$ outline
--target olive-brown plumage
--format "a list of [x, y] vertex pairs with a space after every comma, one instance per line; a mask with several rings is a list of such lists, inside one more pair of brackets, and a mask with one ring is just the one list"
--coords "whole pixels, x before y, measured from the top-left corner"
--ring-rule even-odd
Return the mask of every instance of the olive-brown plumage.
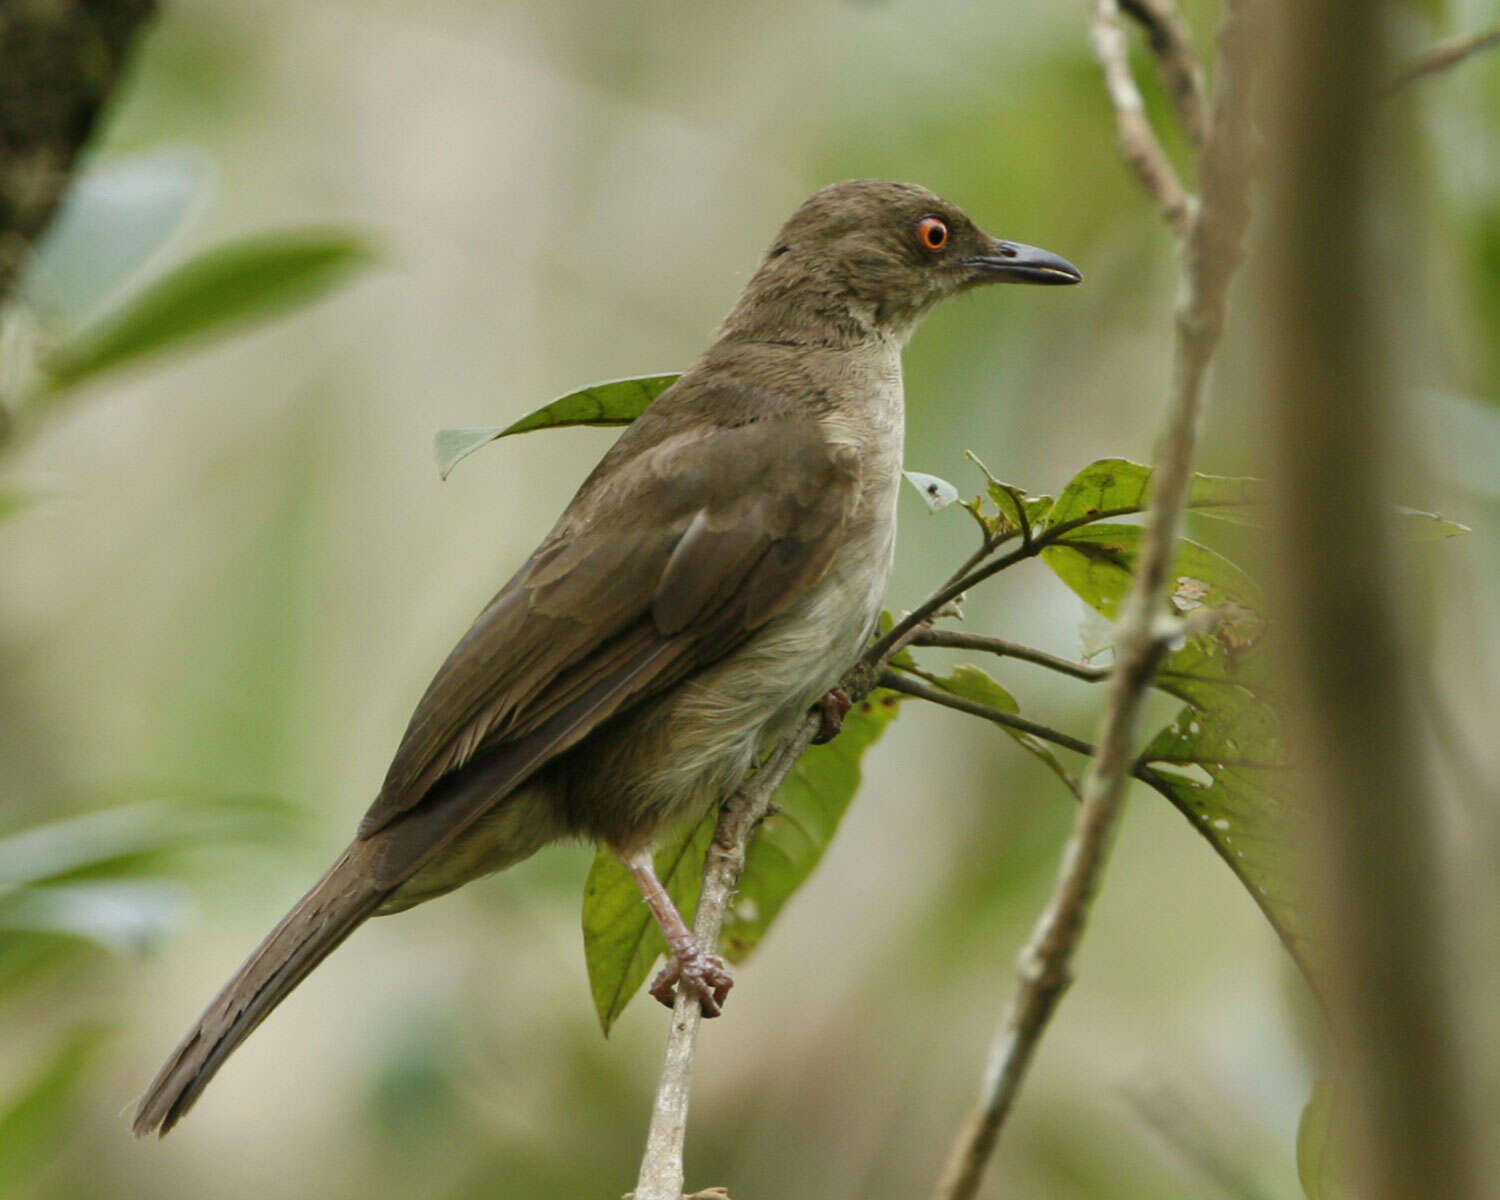
[[377, 796], [348, 848], [227, 983], [150, 1085], [135, 1114], [136, 1134], [171, 1129], [229, 1054], [303, 978], [368, 916], [405, 908], [524, 858], [551, 840], [575, 835], [608, 844], [627, 862], [666, 932], [674, 961], [652, 990], [661, 997], [680, 976], [715, 1014], [730, 983], [721, 963], [699, 951], [651, 873], [649, 850], [663, 824], [718, 802], [744, 777], [760, 750], [788, 730], [852, 663], [877, 617], [893, 552], [903, 427], [900, 350], [921, 317], [943, 297], [986, 281], [1077, 283], [1078, 272], [1055, 255], [988, 237], [951, 204], [915, 185], [863, 180], [834, 185], [811, 197], [784, 226], [709, 350], [623, 434], [586, 480], [549, 535], [458, 642], [420, 701]]

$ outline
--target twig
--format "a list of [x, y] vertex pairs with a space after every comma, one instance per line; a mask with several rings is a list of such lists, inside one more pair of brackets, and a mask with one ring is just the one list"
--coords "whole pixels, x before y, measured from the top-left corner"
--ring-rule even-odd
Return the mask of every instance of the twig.
[[[723, 807], [705, 863], [702, 889], [696, 912], [693, 932], [700, 947], [711, 952], [717, 947], [728, 902], [742, 874], [750, 834], [767, 813], [775, 791], [817, 732], [818, 718], [810, 713], [796, 731], [781, 743], [771, 757]], [[679, 1200], [684, 1180], [683, 1152], [697, 1034], [702, 1020], [699, 998], [690, 988], [680, 988], [676, 1000], [635, 1195], [636, 1200]]]
[[990, 636], [959, 631], [927, 628], [918, 633], [911, 643], [918, 646], [974, 650], [1025, 661], [1089, 682], [1099, 682], [1109, 677], [1110, 668], [1092, 666], [1049, 654], [1026, 646]]
[[[705, 862], [702, 887], [695, 916], [694, 934], [699, 946], [710, 953], [717, 947], [728, 903], [743, 873], [749, 837], [768, 812], [775, 791], [807, 748], [821, 724], [817, 714], [810, 714], [723, 807]], [[684, 1178], [683, 1153], [694, 1056], [701, 1015], [698, 997], [685, 987], [677, 995], [636, 1190], [635, 1200], [680, 1200]], [[901, 638], [883, 655], [870, 651], [842, 678], [840, 685], [854, 704], [864, 699], [877, 684], [887, 659], [906, 645], [910, 636]]]
[[[1134, 770], [1131, 749], [1139, 707], [1166, 646], [1158, 616], [1168, 607], [1170, 566], [1188, 494], [1206, 372], [1222, 331], [1229, 280], [1239, 262], [1248, 216], [1249, 69], [1252, 40], [1246, 27], [1248, 0], [1229, 0], [1221, 36], [1221, 87], [1202, 161], [1204, 192], [1202, 208], [1191, 212], [1148, 170], [1142, 180], [1184, 235], [1184, 294], [1177, 314], [1173, 380], [1166, 434], [1153, 475], [1153, 492], [1138, 569], [1124, 604], [1106, 712], [1082, 788], [1082, 801], [1052, 895], [1019, 959], [1020, 984], [992, 1044], [978, 1101], [965, 1122], [934, 1194], [935, 1200], [971, 1200], [1051, 1014], [1071, 980], [1071, 963], [1102, 873], [1127, 780]], [[1161, 149], [1146, 124], [1126, 62], [1116, 0], [1098, 0], [1094, 38], [1118, 113], [1126, 152]], [[1126, 130], [1144, 126], [1146, 136], [1131, 139]]]
[[1119, 0], [1121, 10], [1144, 28], [1156, 59], [1159, 73], [1176, 109], [1178, 119], [1193, 146], [1200, 149], [1206, 139], [1209, 123], [1209, 108], [1206, 101], [1201, 69], [1193, 49], [1190, 31], [1171, 0]]
[[1128, 39], [1121, 23], [1118, 0], [1097, 0], [1093, 28], [1094, 48], [1102, 67], [1105, 82], [1115, 113], [1121, 152], [1147, 191], [1158, 203], [1172, 228], [1179, 236], [1186, 237], [1193, 222], [1196, 205], [1181, 183], [1145, 113], [1144, 103], [1131, 71], [1128, 59]]
[[880, 676], [880, 686], [1032, 735], [1070, 750], [1089, 756], [1095, 752], [1095, 747], [1083, 740], [1030, 719], [921, 683], [907, 675], [888, 669]]
[[1460, 36], [1438, 43], [1415, 57], [1399, 70], [1383, 89], [1384, 95], [1390, 95], [1421, 78], [1446, 71], [1473, 55], [1492, 47], [1500, 46], [1500, 26], [1496, 26], [1473, 34]]

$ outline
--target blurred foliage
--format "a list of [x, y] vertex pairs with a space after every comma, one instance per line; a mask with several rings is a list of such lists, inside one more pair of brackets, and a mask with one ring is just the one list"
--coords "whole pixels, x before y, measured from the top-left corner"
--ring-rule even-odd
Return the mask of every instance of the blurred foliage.
[[[264, 234], [204, 251], [108, 305], [101, 305], [173, 233], [203, 180], [195, 159], [168, 151], [142, 154], [81, 175], [17, 286], [21, 310], [8, 313], [13, 328], [27, 328], [28, 344], [9, 348], [27, 361], [5, 363], [8, 377], [25, 379], [17, 395], [0, 396], [0, 453], [13, 429], [12, 404], [28, 422], [70, 390], [118, 366], [285, 313], [334, 287], [371, 258], [365, 241], [347, 233], [298, 231]], [[0, 834], [0, 1004], [19, 1004], [62, 964], [74, 962], [81, 947], [138, 955], [151, 952], [186, 925], [192, 896], [174, 862], [174, 853], [214, 845], [283, 844], [299, 810], [269, 797], [184, 795], [96, 809]], [[0, 1196], [28, 1195], [52, 1175], [52, 1161], [69, 1136], [110, 1030], [83, 1024], [65, 1032], [0, 1114]], [[34, 507], [41, 494], [35, 486], [0, 476], [0, 523]]]
[[342, 232], [296, 231], [259, 235], [213, 249], [186, 262], [145, 287], [132, 298], [91, 325], [62, 340], [43, 359], [44, 390], [49, 397], [123, 364], [260, 319], [268, 318], [322, 295], [372, 259], [371, 251], [363, 240]]
[[[36, 1093], [46, 1122], [0, 1128], [4, 1195], [510, 1197], [618, 1196], [634, 1173], [660, 1047], [661, 1012], [636, 1004], [603, 1043], [578, 958], [578, 892], [588, 857], [563, 849], [356, 938], [250, 1046], [187, 1125], [160, 1146], [130, 1144], [119, 1113], [237, 958], [297, 894], [356, 819], [433, 664], [545, 527], [604, 444], [602, 433], [538, 443], [519, 461], [475, 462], [439, 489], [419, 443], [440, 423], [495, 427], [574, 381], [692, 360], [780, 220], [814, 187], [857, 174], [918, 180], [955, 199], [995, 232], [1065, 252], [1089, 277], [1075, 296], [973, 297], [935, 315], [907, 351], [909, 461], [944, 476], [973, 445], [1004, 479], [1059, 480], [1088, 459], [1149, 457], [1168, 360], [1175, 248], [1114, 151], [1114, 130], [1078, 8], [1045, 4], [916, 3], [704, 6], [387, 0], [368, 6], [173, 0], [150, 38], [73, 200], [97, 180], [119, 219], [93, 240], [55, 225], [50, 276], [28, 279], [29, 337], [0, 340], [7, 400], [40, 381], [14, 369], [104, 319], [135, 283], [254, 229], [379, 227], [400, 265], [341, 302], [247, 336], [108, 376], [0, 463], [0, 752], [15, 836], [80, 818], [122, 779], [169, 779], [126, 805], [129, 812], [215, 809], [226, 820], [97, 879], [177, 885], [174, 919], [203, 914], [144, 960], [103, 951], [93, 936], [15, 927], [0, 932], [0, 996], [15, 1030], [0, 1086], [6, 1112]], [[688, 1149], [692, 1186], [725, 1181], [735, 1196], [922, 1195], [970, 1092], [1015, 951], [1045, 893], [1070, 813], [1047, 769], [983, 726], [912, 706], [863, 760], [863, 793], [706, 1039]], [[1117, 1087], [1143, 1060], [1180, 1067], [1186, 1092], [1272, 1196], [1297, 1193], [1293, 1140], [1314, 1072], [1287, 1015], [1304, 998], [1258, 913], [1165, 804], [1131, 807], [1079, 976], [1011, 1129], [992, 1190], [1056, 1200], [1196, 1200], [1229, 1192], [1120, 1108]], [[1431, 604], [1431, 628], [1412, 631], [1451, 693], [1458, 735], [1439, 767], [1497, 777], [1486, 731], [1500, 573], [1497, 484], [1500, 179], [1492, 165], [1500, 71], [1491, 57], [1403, 98], [1429, 156], [1408, 183], [1428, 201], [1421, 230], [1402, 230], [1428, 323], [1392, 329], [1415, 360], [1408, 461], [1392, 469], [1393, 492], [1480, 531], [1410, 563]], [[968, 604], [972, 624], [1073, 656], [1082, 609], [1041, 572], [1008, 572]], [[1453, 805], [1475, 988], [1493, 994], [1495, 812]], [[891, 607], [912, 604], [968, 550], [951, 514], [929, 519], [908, 495]], [[1259, 384], [1230, 333], [1210, 414], [1204, 467], [1239, 474], [1260, 469], [1236, 397]], [[1028, 714], [1057, 728], [1090, 729], [1098, 694], [1010, 661], [992, 682]], [[245, 858], [228, 796], [283, 795], [307, 825], [267, 819], [265, 852]], [[1264, 580], [1252, 530], [1194, 519], [1193, 535]], [[1412, 42], [1496, 18], [1473, 3], [1412, 21]], [[998, 528], [1051, 503], [986, 485], [983, 513]], [[922, 651], [923, 670], [1002, 702], [946, 652]], [[1183, 3], [1205, 53], [1218, 16], [1215, 0]], [[1190, 731], [1174, 698], [1154, 712], [1155, 727]], [[1154, 74], [1140, 61], [1147, 109], [1166, 111]], [[1330, 526], [1356, 537], [1361, 519], [1331, 504]], [[95, 882], [88, 871], [22, 891]]]
[[78, 1101], [79, 1093], [89, 1085], [88, 1073], [99, 1057], [105, 1035], [101, 1030], [83, 1028], [72, 1031], [44, 1062], [39, 1071], [0, 1109], [0, 1195], [17, 1196], [26, 1194], [38, 1178], [45, 1178], [52, 1160], [69, 1135], [70, 1114]]

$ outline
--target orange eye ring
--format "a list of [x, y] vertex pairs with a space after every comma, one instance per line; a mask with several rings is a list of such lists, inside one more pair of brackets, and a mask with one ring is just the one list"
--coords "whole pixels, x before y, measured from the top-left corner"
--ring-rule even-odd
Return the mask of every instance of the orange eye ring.
[[923, 248], [931, 252], [938, 252], [945, 248], [949, 240], [950, 234], [948, 224], [936, 215], [922, 218], [917, 227], [917, 237]]

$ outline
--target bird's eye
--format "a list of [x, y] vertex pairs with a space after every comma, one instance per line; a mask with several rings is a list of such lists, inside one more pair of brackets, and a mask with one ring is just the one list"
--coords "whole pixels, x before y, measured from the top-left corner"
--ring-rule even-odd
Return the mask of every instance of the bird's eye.
[[917, 228], [918, 239], [924, 248], [933, 252], [940, 251], [947, 245], [949, 238], [949, 228], [946, 222], [936, 216], [927, 216], [920, 221]]

